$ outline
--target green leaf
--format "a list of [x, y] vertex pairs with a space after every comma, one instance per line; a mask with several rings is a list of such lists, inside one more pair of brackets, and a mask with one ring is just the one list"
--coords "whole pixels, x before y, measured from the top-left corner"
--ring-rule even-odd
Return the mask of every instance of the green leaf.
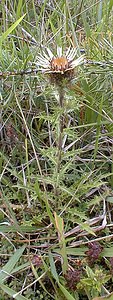
[[97, 123], [96, 138], [94, 151], [94, 155], [93, 168], [94, 168], [95, 161], [98, 150], [99, 144], [100, 133], [101, 127], [101, 121], [102, 115], [103, 101], [103, 96], [100, 103], [100, 105], [97, 119]]
[[51, 252], [49, 252], [49, 259], [51, 272], [54, 278], [57, 282], [59, 282], [58, 273], [57, 275], [56, 267], [54, 261], [53, 256]]
[[13, 276], [14, 274], [15, 273], [16, 273], [20, 271], [22, 271], [27, 268], [30, 267], [30, 262], [27, 262], [25, 263], [15, 267], [13, 270]]
[[108, 12], [109, 14], [112, 9], [113, 4], [113, 0], [110, 0], [109, 3], [109, 4]]
[[91, 36], [91, 32], [89, 23], [87, 21], [86, 13], [84, 13], [86, 12], [82, 13], [82, 19], [84, 26], [85, 32], [87, 37], [90, 37]]
[[[67, 255], [82, 256], [86, 256], [85, 253], [88, 249], [87, 247], [80, 248], [76, 248], [66, 247], [66, 251]], [[61, 249], [60, 248], [56, 248], [52, 251], [56, 253], [57, 253], [61, 255]]]
[[113, 257], [113, 247], [107, 248], [108, 247], [104, 248], [104, 249], [101, 254], [101, 256], [109, 257]]
[[18, 2], [16, 14], [18, 18], [21, 14], [21, 13], [23, 6], [23, 0], [19, 0]]
[[113, 197], [112, 196], [108, 196], [106, 199], [106, 201], [110, 202], [108, 203], [113, 203]]
[[67, 12], [69, 17], [70, 25], [72, 33], [74, 43], [77, 47], [79, 55], [80, 53], [80, 52], [78, 40], [75, 29], [72, 16], [70, 10], [69, 2], [70, 1], [66, 0]]
[[[65, 296], [67, 300], [75, 300], [75, 298], [73, 298], [73, 296], [68, 292], [64, 286], [59, 283], [58, 282], [59, 288], [60, 288], [62, 292]], [[111, 300], [111, 299], [110, 298], [110, 300]]]
[[63, 259], [62, 264], [63, 275], [64, 274], [65, 274], [68, 268], [68, 263], [66, 249], [66, 244], [64, 234], [64, 223], [62, 218], [55, 213], [54, 212], [56, 227], [58, 234], [59, 242], [61, 243], [59, 243], [61, 251], [61, 255]]
[[11, 32], [12, 34], [12, 32], [18, 25], [23, 19], [26, 14], [25, 14], [17, 20], [12, 26], [8, 28], [6, 32], [4, 32], [0, 38], [0, 43], [2, 43], [7, 37]]
[[7, 277], [9, 274], [9, 277], [12, 272], [16, 263], [17, 263], [20, 258], [22, 254], [25, 249], [26, 246], [23, 246], [17, 250], [16, 251], [9, 260], [6, 264], [1, 270], [0, 275], [0, 282], [4, 281]]
[[0, 288], [7, 294], [17, 300], [27, 300], [29, 299], [21, 295], [16, 295], [17, 292], [7, 286], [3, 284], [0, 284]]
[[[18, 231], [23, 233], [26, 232], [24, 233], [36, 232], [38, 228], [37, 226], [32, 226], [31, 224], [31, 226], [27, 224], [28, 225], [21, 225], [20, 224], [19, 229]], [[14, 232], [12, 233], [17, 232], [17, 227], [14, 225], [9, 226], [11, 225], [0, 225], [0, 231], [3, 233]]]
[[111, 293], [111, 294], [106, 296], [100, 297], [96, 297], [91, 300], [113, 300], [113, 293]]
[[94, 273], [90, 267], [88, 266], [86, 266], [86, 272], [88, 276], [90, 279], [90, 280], [94, 278]]
[[88, 232], [90, 234], [94, 236], [96, 236], [96, 235], [91, 228], [89, 224], [84, 223], [80, 223], [79, 221], [79, 225], [81, 226], [82, 230], [84, 230]]
[[103, 4], [101, 0], [98, 5], [98, 14], [97, 18], [98, 22], [101, 22], [102, 18], [102, 12]]
[[86, 256], [85, 252], [89, 249], [86, 247], [81, 248], [79, 247], [75, 248], [67, 247], [66, 250], [67, 255], [83, 256]]
[[47, 213], [49, 217], [51, 222], [55, 225], [54, 217], [53, 217], [50, 207], [49, 203], [47, 199], [44, 200], [45, 202]]

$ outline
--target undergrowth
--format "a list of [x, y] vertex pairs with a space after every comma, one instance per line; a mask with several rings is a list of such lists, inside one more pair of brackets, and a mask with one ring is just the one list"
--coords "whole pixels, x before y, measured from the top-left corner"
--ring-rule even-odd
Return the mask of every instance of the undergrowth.
[[[0, 96], [1, 100], [0, 125], [1, 131], [0, 154], [1, 191], [0, 218], [1, 247], [0, 300], [11, 299], [23, 300], [46, 299], [66, 299], [71, 300], [92, 299], [104, 296], [112, 300], [113, 278], [113, 236], [112, 232], [113, 222], [113, 105], [112, 101], [113, 93], [113, 1], [86, 1], [71, 1], [65, 0], [53, 1], [7, 1], [1, 0], [0, 7], [0, 22], [1, 26], [0, 49]], [[47, 47], [52, 51], [56, 51], [57, 44], [65, 49], [70, 46], [77, 47], [78, 55], [85, 54], [85, 63], [76, 68], [72, 81], [63, 81], [63, 106], [59, 102], [60, 95], [58, 87], [49, 76], [36, 69], [36, 60], [39, 53]]]

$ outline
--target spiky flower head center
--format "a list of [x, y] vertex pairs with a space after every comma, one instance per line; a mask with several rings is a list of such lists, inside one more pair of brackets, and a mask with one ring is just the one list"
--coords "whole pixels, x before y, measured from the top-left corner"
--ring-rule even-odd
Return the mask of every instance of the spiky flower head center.
[[69, 67], [69, 63], [67, 59], [68, 58], [61, 56], [63, 57], [56, 57], [52, 58], [51, 63], [50, 61], [51, 66], [51, 70], [58, 72], [57, 71], [65, 72]]

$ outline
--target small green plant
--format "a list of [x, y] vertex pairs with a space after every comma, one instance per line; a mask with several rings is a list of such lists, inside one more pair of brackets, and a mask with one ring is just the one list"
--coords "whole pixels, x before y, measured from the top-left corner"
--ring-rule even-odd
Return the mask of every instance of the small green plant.
[[85, 270], [86, 274], [87, 277], [80, 280], [80, 283], [78, 283], [78, 289], [83, 289], [85, 292], [89, 300], [99, 296], [105, 293], [104, 285], [109, 281], [111, 276], [104, 273], [103, 270], [96, 267], [94, 271], [88, 266], [87, 266]]

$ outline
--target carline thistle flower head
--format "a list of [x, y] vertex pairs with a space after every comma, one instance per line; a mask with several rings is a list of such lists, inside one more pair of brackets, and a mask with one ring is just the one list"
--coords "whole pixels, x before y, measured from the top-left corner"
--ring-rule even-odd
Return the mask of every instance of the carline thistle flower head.
[[57, 83], [58, 80], [62, 80], [64, 78], [71, 79], [73, 76], [74, 69], [78, 66], [84, 63], [84, 55], [82, 55], [78, 58], [75, 59], [77, 52], [77, 50], [78, 49], [69, 47], [66, 52], [63, 52], [62, 47], [58, 47], [57, 45], [57, 54], [55, 57], [54, 55], [49, 48], [46, 48], [46, 52], [45, 53], [42, 49], [42, 54], [39, 54], [37, 57], [36, 64], [43, 73], [50, 74], [51, 76], [51, 78], [55, 79], [56, 83]]

